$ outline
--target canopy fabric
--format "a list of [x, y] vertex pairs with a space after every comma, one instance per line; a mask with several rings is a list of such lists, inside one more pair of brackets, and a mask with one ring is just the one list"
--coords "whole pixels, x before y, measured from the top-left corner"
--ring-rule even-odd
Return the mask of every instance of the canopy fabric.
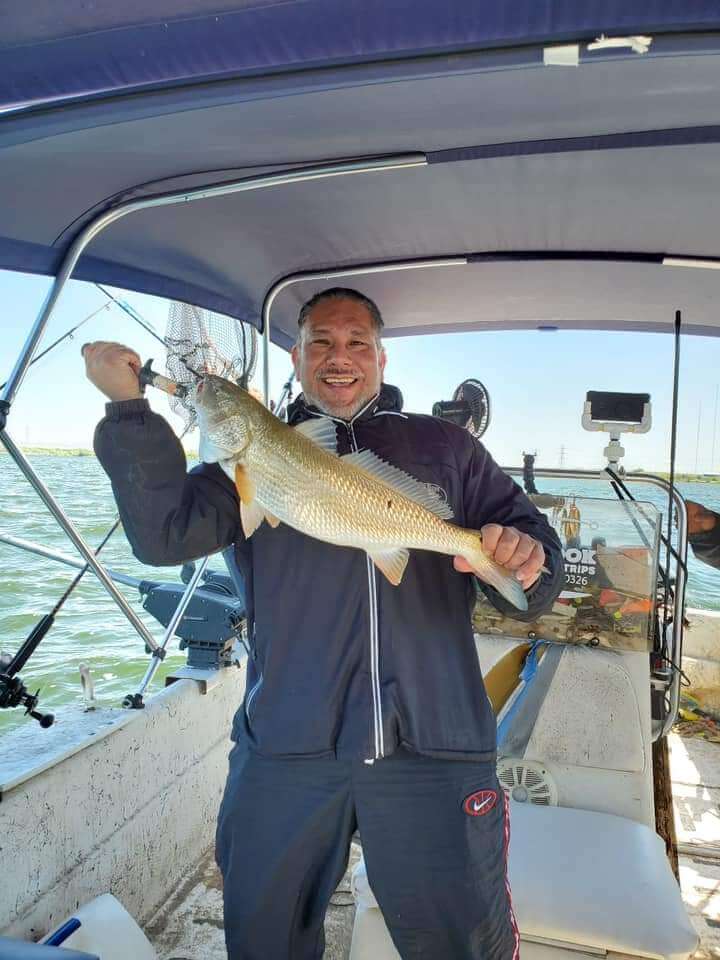
[[86, 0], [8, 0], [0, 12], [0, 109], [190, 82], [384, 60], [396, 60], [463, 51], [591, 38], [603, 33], [616, 35], [716, 30], [720, 24], [718, 3], [699, 0], [672, 3], [643, 0], [586, 0], [570, 3], [535, 0], [483, 0], [483, 4], [457, 0], [231, 0], [124, 0], [122, 4], [107, 0], [89, 4]]
[[[662, 266], [663, 257], [719, 258], [720, 132], [716, 108], [720, 58], [720, 12], [717, 3], [563, 3], [363, 2], [210, 3], [196, 0], [148, 5], [52, 4], [50, 0], [0, 11], [0, 219], [0, 268], [54, 274], [77, 234], [95, 217], [123, 201], [327, 161], [409, 154], [426, 155], [427, 166], [314, 180], [131, 213], [100, 234], [80, 259], [75, 276], [198, 304], [260, 325], [263, 302], [275, 282], [296, 273], [445, 256], [471, 256], [470, 265], [355, 275], [347, 282], [379, 300], [390, 336], [461, 329], [558, 327], [670, 330], [678, 308], [690, 333], [719, 332], [720, 270]], [[272, 314], [273, 338], [286, 347], [294, 337], [298, 305], [311, 293], [337, 279], [298, 282], [278, 296]], [[627, 47], [588, 49], [588, 38], [621, 33], [651, 37], [647, 54]], [[546, 65], [544, 48], [578, 39], [577, 66]]]

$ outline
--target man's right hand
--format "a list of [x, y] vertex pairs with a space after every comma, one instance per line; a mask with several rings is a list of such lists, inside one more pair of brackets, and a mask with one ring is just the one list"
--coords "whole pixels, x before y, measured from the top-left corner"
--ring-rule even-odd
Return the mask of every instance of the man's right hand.
[[686, 500], [688, 531], [689, 535], [692, 535], [710, 531], [715, 527], [717, 520], [717, 515], [698, 503], [690, 500]]
[[98, 341], [84, 344], [80, 351], [85, 360], [87, 377], [96, 387], [112, 401], [121, 401], [142, 398], [142, 393], [138, 376], [143, 362], [136, 352], [120, 343]]

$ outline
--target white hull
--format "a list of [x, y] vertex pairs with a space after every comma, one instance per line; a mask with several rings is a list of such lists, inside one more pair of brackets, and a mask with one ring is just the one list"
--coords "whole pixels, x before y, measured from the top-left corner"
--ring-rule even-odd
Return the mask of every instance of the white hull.
[[[74, 734], [67, 719], [48, 733], [29, 726], [3, 740], [1, 779], [5, 862], [16, 864], [12, 883], [0, 884], [0, 935], [37, 940], [97, 894], [112, 892], [142, 926], [177, 897], [200, 863], [208, 876], [216, 816], [226, 775], [230, 725], [244, 690], [244, 668], [233, 668], [218, 674], [206, 693], [194, 679], [177, 682], [151, 699], [144, 711], [116, 711], [83, 715]], [[651, 834], [654, 828], [647, 658], [643, 654], [565, 647], [550, 694], [545, 701], [523, 756], [543, 763], [558, 787], [556, 816], [584, 811], [622, 819], [630, 828]], [[713, 653], [720, 617], [692, 614], [687, 646], [694, 654]], [[480, 638], [477, 649], [486, 674], [511, 643], [497, 638]], [[523, 955], [567, 958], [567, 947], [539, 942], [537, 930], [530, 935]], [[11, 755], [27, 754], [26, 745], [35, 751], [33, 770], [11, 763]], [[362, 957], [362, 910], [352, 955]], [[216, 928], [216, 948], [206, 956], [222, 957], [221, 934]], [[616, 737], [605, 715], [621, 717], [616, 728], [625, 735]], [[217, 889], [211, 891], [216, 914], [220, 903]], [[515, 858], [522, 863], [525, 855], [515, 847]], [[612, 876], [603, 881], [612, 889]], [[36, 753], [44, 744], [46, 755]]]
[[[45, 934], [85, 902], [104, 892], [111, 892], [141, 924], [148, 920], [191, 872], [213, 844], [216, 816], [226, 776], [230, 725], [244, 691], [244, 669], [231, 668], [204, 695], [198, 682], [182, 679], [149, 700], [144, 711], [115, 711], [115, 722], [76, 747], [61, 746], [61, 756], [47, 768], [2, 791], [3, 855], [6, 864], [14, 864], [12, 883], [0, 883], [0, 935], [33, 940]], [[13, 734], [3, 738], [3, 770], [9, 774], [9, 758], [13, 750]], [[52, 734], [33, 727], [31, 745]], [[62, 717], [56, 726], [62, 732]], [[86, 715], [92, 725], [97, 719]]]

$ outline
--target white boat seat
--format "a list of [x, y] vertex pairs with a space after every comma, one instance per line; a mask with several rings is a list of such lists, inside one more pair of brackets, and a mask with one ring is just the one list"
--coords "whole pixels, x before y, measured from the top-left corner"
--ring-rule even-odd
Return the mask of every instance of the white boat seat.
[[[524, 941], [549, 942], [570, 949], [604, 950], [656, 960], [686, 960], [697, 947], [698, 937], [684, 909], [680, 891], [669, 865], [662, 840], [648, 826], [609, 814], [568, 808], [511, 803], [511, 838], [508, 870], [518, 928]], [[359, 914], [377, 904], [368, 883], [363, 860], [353, 873], [353, 887]], [[376, 924], [372, 960], [394, 960], [398, 956], [384, 927], [386, 942], [380, 950]], [[352, 957], [372, 956], [364, 952], [355, 931]]]

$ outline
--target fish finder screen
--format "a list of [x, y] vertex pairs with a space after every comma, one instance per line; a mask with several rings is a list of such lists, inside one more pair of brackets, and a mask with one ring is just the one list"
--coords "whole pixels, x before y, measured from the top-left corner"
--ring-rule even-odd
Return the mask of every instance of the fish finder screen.
[[644, 405], [650, 402], [650, 395], [646, 393], [633, 394], [598, 391], [588, 391], [586, 397], [591, 407], [591, 420], [601, 422], [642, 423], [643, 419]]

